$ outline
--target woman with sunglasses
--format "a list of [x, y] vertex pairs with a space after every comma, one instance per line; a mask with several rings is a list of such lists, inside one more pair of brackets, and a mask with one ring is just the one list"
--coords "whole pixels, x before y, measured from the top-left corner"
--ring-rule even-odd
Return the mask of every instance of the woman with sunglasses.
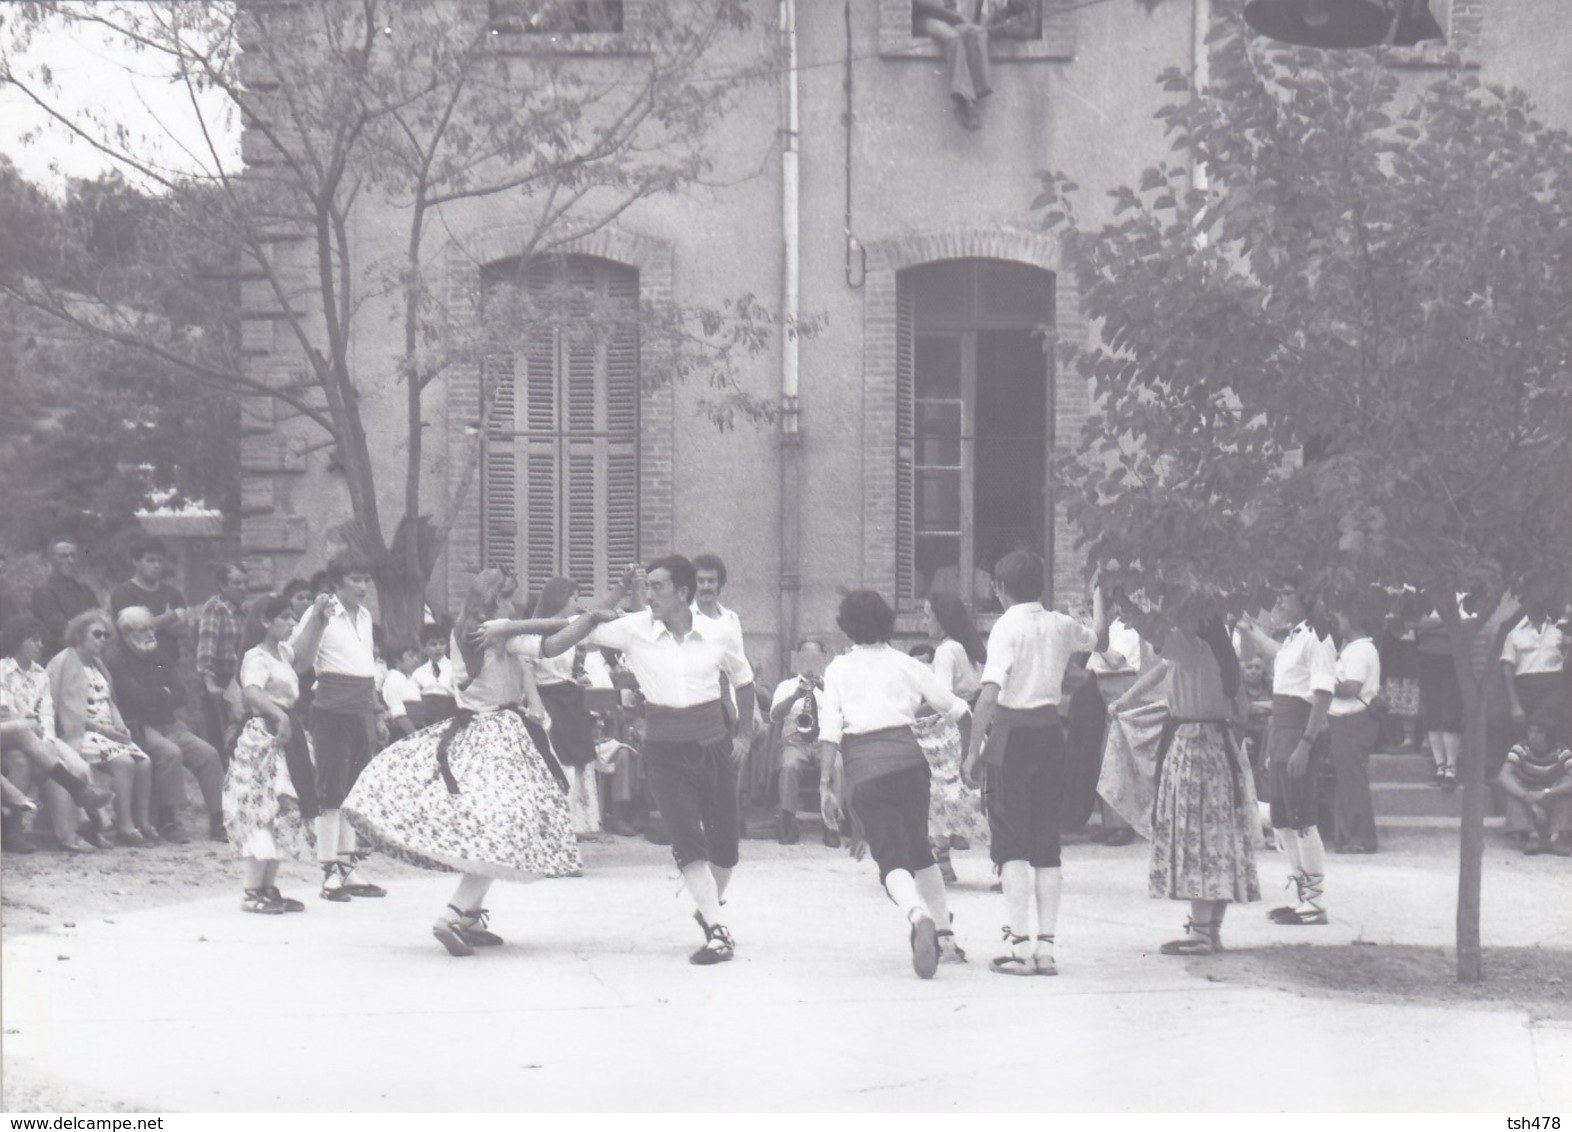
[[[150, 814], [152, 766], [149, 756], [136, 744], [113, 698], [113, 685], [104, 658], [114, 630], [107, 614], [96, 608], [78, 614], [68, 622], [62, 634], [63, 647], [47, 665], [55, 709], [58, 736], [78, 752], [89, 765], [110, 779], [114, 793], [114, 840], [125, 846], [142, 846], [154, 839]], [[91, 819], [81, 830], [92, 840], [96, 837], [96, 825]]]

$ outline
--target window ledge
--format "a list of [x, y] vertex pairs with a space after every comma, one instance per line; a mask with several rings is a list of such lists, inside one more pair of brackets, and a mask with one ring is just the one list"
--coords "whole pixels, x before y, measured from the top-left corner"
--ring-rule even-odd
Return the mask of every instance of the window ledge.
[[[1042, 37], [1029, 40], [998, 37], [989, 37], [989, 58], [996, 62], [1028, 62], [1069, 61], [1075, 59], [1076, 41], [1076, 15], [1071, 0], [1042, 0]], [[942, 49], [930, 37], [912, 35], [912, 0], [880, 0], [879, 54], [884, 59], [932, 61], [942, 59]]]
[[629, 33], [585, 33], [563, 34], [511, 32], [496, 32], [491, 37], [493, 50], [503, 54], [518, 55], [630, 56], [651, 54]]

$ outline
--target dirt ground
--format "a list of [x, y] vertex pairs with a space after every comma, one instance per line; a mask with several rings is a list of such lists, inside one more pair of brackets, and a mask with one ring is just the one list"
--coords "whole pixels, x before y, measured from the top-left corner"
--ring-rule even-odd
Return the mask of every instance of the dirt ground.
[[1354, 943], [1344, 947], [1295, 945], [1231, 952], [1191, 961], [1190, 972], [1210, 980], [1271, 987], [1303, 995], [1329, 996], [1364, 1002], [1382, 1002], [1452, 1007], [1517, 1008], [1526, 1011], [1533, 1020], [1572, 1020], [1572, 951], [1537, 948], [1488, 948], [1483, 955], [1484, 982], [1473, 984], [1457, 983], [1455, 952], [1449, 948]]
[[[1572, 1020], [1572, 951], [1531, 948], [1490, 948], [1484, 955], [1486, 981], [1471, 985], [1457, 984], [1452, 949], [1355, 943], [1344, 947], [1293, 945], [1231, 952], [1189, 961], [1188, 968], [1196, 978], [1353, 1000], [1468, 1008], [1519, 1008], [1535, 1019]], [[77, 921], [228, 894], [240, 899], [239, 867], [227, 845], [195, 839], [189, 845], [113, 850], [82, 856], [45, 852], [7, 856], [0, 863], [0, 906], [4, 933], [33, 933], [73, 926]], [[122, 1102], [45, 1079], [14, 1079], [8, 1071], [3, 1082], [3, 1108], [9, 1112], [138, 1112]], [[594, 855], [604, 863], [632, 863], [647, 857], [649, 847], [639, 840], [601, 836]], [[282, 867], [279, 880], [283, 892], [310, 899], [319, 881], [314, 866], [290, 862]], [[379, 856], [366, 866], [380, 880], [420, 875], [420, 871]], [[194, 815], [187, 818], [188, 831], [199, 828]]]

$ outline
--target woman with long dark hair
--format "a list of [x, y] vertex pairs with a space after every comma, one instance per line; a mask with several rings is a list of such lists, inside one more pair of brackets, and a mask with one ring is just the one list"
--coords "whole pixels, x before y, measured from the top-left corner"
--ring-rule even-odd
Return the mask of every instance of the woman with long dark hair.
[[269, 593], [253, 604], [254, 615], [263, 627], [263, 639], [247, 651], [240, 662], [239, 681], [249, 717], [239, 733], [223, 785], [223, 812], [226, 834], [246, 866], [242, 912], [268, 914], [304, 911], [304, 903], [283, 896], [275, 884], [279, 865], [284, 857], [304, 860], [310, 857], [309, 827], [316, 814], [314, 780], [306, 728], [296, 712], [300, 686], [289, 642], [297, 621], [288, 597]]
[[[510, 621], [497, 617], [513, 580], [500, 570], [487, 568], [474, 578], [450, 641], [457, 715], [444, 727], [428, 727], [389, 746], [362, 773], [342, 808], [357, 830], [389, 854], [423, 867], [462, 873], [461, 880], [431, 931], [452, 956], [473, 956], [475, 947], [500, 945], [503, 940], [486, 930], [485, 896], [494, 880], [577, 875], [583, 867], [571, 826], [562, 771], [532, 740], [518, 707], [527, 693], [525, 661], [541, 655], [541, 633], [561, 629], [552, 643], [569, 649], [610, 613], [600, 611], [582, 616], [564, 629], [560, 622]], [[531, 713], [545, 714], [533, 703]]]
[[[947, 883], [957, 882], [950, 854], [952, 848], [969, 848], [972, 839], [986, 839], [987, 827], [978, 795], [963, 783], [960, 769], [970, 731], [970, 715], [956, 723], [939, 714], [920, 714], [912, 727], [923, 749], [932, 777], [930, 785], [929, 832], [939, 870]], [[976, 702], [986, 653], [985, 644], [960, 596], [947, 592], [933, 592], [925, 603], [927, 633], [937, 642], [932, 666], [941, 684], [970, 707]]]
[[[549, 743], [558, 761], [572, 772], [569, 801], [575, 832], [582, 835], [596, 832], [601, 828], [596, 773], [592, 765], [595, 758], [595, 723], [585, 704], [583, 688], [573, 678], [574, 649], [557, 656], [531, 660], [537, 693], [549, 719]], [[535, 603], [533, 617], [539, 621], [568, 617], [580, 612], [577, 583], [568, 577], [549, 578]]]
[[1208, 618], [1198, 628], [1176, 627], [1167, 632], [1159, 651], [1164, 663], [1145, 673], [1121, 700], [1137, 699], [1155, 683], [1163, 683], [1168, 715], [1158, 743], [1156, 799], [1153, 812], [1148, 894], [1155, 899], [1189, 900], [1191, 912], [1184, 937], [1162, 944], [1160, 952], [1171, 955], [1209, 954], [1222, 949], [1220, 929], [1228, 904], [1260, 899], [1255, 855], [1259, 818], [1251, 770], [1230, 729], [1239, 707], [1240, 667], [1228, 631], [1220, 618]]

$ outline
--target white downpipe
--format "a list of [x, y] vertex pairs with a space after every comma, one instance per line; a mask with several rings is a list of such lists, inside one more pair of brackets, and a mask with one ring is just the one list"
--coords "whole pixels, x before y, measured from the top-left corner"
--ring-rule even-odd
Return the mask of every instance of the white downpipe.
[[[783, 321], [788, 327], [794, 324], [799, 312], [800, 286], [799, 266], [800, 246], [799, 211], [800, 207], [798, 50], [795, 0], [781, 0], [780, 19], [787, 53], [785, 131], [782, 159], [783, 309]], [[797, 338], [786, 332], [782, 340], [782, 395], [787, 407], [794, 411], [799, 385], [799, 354]]]

